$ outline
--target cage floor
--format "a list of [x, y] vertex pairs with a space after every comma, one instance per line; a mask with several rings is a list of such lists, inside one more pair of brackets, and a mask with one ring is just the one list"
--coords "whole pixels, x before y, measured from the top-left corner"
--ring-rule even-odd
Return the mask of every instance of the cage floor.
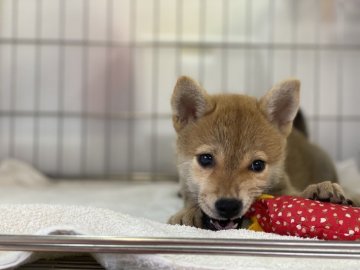
[[60, 270], [68, 270], [87, 269], [91, 270], [96, 269], [104, 269], [94, 258], [89, 255], [83, 255], [79, 256], [67, 257], [52, 259], [41, 259], [32, 263], [22, 266], [17, 269], [22, 270], [55, 270], [53, 269]]
[[177, 183], [166, 182], [152, 183], [138, 183], [95, 180], [93, 181], [79, 180], [65, 181], [54, 181], [44, 185], [32, 186], [7, 186], [0, 189], [0, 203], [5, 204], [36, 204], [79, 205], [103, 208], [135, 216], [142, 217], [161, 222], [166, 222], [168, 218], [182, 206], [182, 201], [178, 198], [177, 193], [179, 188]]

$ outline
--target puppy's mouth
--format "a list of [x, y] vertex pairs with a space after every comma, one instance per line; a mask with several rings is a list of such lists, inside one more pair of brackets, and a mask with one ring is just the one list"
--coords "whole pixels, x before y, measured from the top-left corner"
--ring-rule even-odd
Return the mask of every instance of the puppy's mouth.
[[237, 229], [241, 228], [241, 226], [243, 219], [241, 218], [232, 219], [220, 220], [209, 217], [208, 215], [203, 212], [203, 228], [206, 229], [216, 231], [222, 230]]

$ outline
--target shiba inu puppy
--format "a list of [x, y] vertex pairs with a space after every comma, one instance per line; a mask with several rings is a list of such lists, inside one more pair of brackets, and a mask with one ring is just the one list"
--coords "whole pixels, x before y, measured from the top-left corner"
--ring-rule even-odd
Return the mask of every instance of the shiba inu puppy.
[[238, 228], [242, 226], [242, 217], [256, 198], [262, 193], [296, 195], [308, 198], [342, 204], [352, 204], [340, 186], [336, 183], [337, 177], [334, 166], [327, 154], [315, 145], [310, 143], [306, 137], [292, 125], [299, 108], [300, 82], [294, 78], [279, 83], [259, 99], [245, 95], [233, 94], [210, 95], [195, 81], [187, 77], [180, 77], [177, 82], [171, 100], [174, 127], [177, 133], [177, 162], [185, 207], [169, 219], [169, 224], [180, 224], [216, 230]]

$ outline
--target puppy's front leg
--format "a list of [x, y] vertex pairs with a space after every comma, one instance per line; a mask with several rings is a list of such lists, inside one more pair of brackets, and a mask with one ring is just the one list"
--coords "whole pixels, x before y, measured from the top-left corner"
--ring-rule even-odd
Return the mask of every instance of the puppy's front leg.
[[174, 215], [169, 219], [168, 223], [173, 225], [177, 224], [191, 226], [199, 228], [202, 228], [202, 215], [203, 215], [200, 209], [197, 205], [194, 204], [189, 206], [189, 205], [184, 207], [184, 208]]
[[354, 204], [352, 200], [351, 200], [346, 196], [344, 191], [340, 185], [336, 183], [333, 183], [329, 181], [325, 181], [323, 182], [309, 185], [301, 194], [302, 197], [310, 199], [317, 200], [325, 202], [329, 202], [337, 204], [346, 205], [352, 205]]

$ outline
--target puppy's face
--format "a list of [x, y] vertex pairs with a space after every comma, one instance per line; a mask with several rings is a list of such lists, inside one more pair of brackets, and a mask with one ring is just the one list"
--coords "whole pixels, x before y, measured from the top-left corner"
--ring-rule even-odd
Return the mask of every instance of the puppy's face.
[[[291, 129], [292, 120], [296, 113], [298, 101], [298, 95], [289, 95], [290, 101], [283, 101], [283, 92], [280, 96], [276, 93], [271, 92], [259, 101], [251, 97], [239, 95], [218, 95], [210, 96], [195, 82], [188, 78], [183, 77], [178, 80], [172, 99], [174, 126], [178, 135], [177, 145], [179, 172], [185, 180], [192, 197], [196, 201], [207, 218], [208, 227], [215, 229], [226, 229], [238, 227], [239, 220], [258, 196], [274, 185], [283, 171], [286, 147], [286, 138]], [[286, 109], [279, 115], [279, 107], [283, 110], [289, 103], [294, 111]]]

